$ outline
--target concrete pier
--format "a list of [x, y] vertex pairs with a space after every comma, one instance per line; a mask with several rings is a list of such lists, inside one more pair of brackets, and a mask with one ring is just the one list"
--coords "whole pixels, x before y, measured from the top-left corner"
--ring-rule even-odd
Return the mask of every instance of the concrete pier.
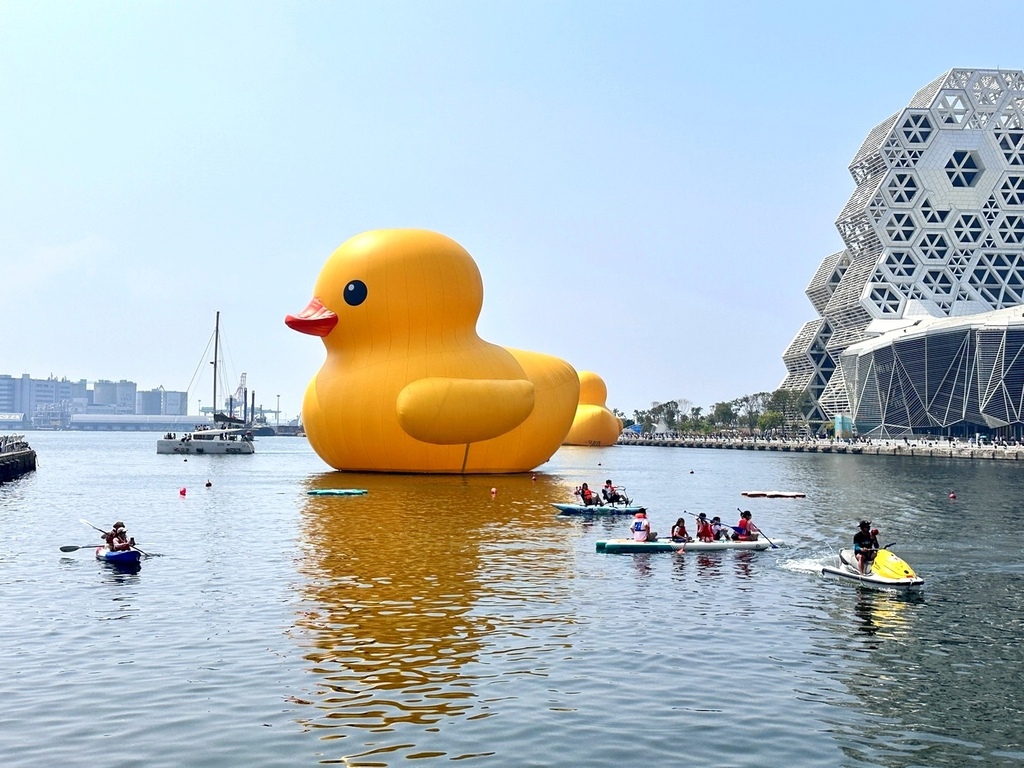
[[22, 436], [7, 435], [9, 436], [0, 436], [0, 484], [15, 479], [29, 472], [36, 470], [36, 454], [24, 440]]
[[940, 440], [873, 440], [869, 442], [854, 442], [819, 440], [802, 440], [735, 438], [660, 437], [621, 438], [616, 445], [640, 445], [671, 448], [695, 448], [729, 450], [743, 450], [888, 456], [910, 456], [978, 460], [1024, 461], [1024, 446], [1017, 445], [997, 446], [977, 446], [960, 442], [952, 443]]

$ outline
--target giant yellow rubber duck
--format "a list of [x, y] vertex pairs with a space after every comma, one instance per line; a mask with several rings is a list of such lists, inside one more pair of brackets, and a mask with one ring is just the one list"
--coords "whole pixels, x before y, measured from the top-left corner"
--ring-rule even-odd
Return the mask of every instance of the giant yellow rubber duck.
[[453, 240], [435, 232], [408, 229], [370, 231], [347, 240], [329, 257], [314, 286], [314, 297], [302, 313], [285, 317], [286, 324], [295, 330], [322, 337], [328, 358], [307, 388], [302, 407], [303, 424], [312, 447], [325, 462], [336, 469], [354, 471], [452, 473], [503, 473], [528, 471], [548, 460], [561, 444], [572, 423], [579, 395], [578, 374], [567, 362], [549, 355], [506, 348], [481, 340], [475, 330], [483, 299], [482, 278], [470, 254]]
[[605, 406], [607, 398], [607, 386], [598, 374], [582, 370], [579, 374], [580, 387], [579, 402], [571, 428], [562, 444], [568, 445], [607, 446], [615, 444], [623, 428], [622, 422]]

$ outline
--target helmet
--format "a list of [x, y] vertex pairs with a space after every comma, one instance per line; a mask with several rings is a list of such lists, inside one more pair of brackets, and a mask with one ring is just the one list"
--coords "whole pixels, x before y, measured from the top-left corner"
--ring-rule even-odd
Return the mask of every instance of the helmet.
[[869, 529], [872, 523], [868, 520], [861, 520], [859, 524], [859, 527], [863, 529]]

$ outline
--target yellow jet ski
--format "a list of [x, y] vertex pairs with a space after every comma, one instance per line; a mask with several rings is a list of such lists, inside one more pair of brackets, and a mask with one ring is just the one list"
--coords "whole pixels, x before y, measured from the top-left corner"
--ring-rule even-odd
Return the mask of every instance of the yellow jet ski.
[[908, 563], [887, 548], [882, 548], [877, 551], [873, 560], [865, 569], [865, 573], [860, 573], [853, 549], [844, 549], [839, 553], [839, 565], [829, 565], [822, 567], [822, 575], [850, 581], [869, 588], [892, 591], [903, 591], [921, 589], [925, 581], [918, 576]]

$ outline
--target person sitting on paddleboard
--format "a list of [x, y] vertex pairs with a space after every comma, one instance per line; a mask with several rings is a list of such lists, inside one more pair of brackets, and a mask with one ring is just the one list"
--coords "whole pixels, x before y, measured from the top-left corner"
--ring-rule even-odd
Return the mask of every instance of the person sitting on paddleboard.
[[129, 550], [134, 546], [135, 542], [134, 538], [128, 538], [125, 526], [123, 522], [119, 521], [114, 523], [111, 531], [105, 533], [103, 537], [108, 547], [111, 551], [124, 551]]
[[732, 540], [737, 541], [752, 541], [757, 540], [758, 528], [752, 523], [752, 513], [748, 510], [741, 512], [740, 518], [737, 524], [734, 528], [735, 532], [732, 536]]
[[618, 491], [616, 487], [612, 483], [611, 479], [607, 479], [605, 484], [602, 489], [602, 495], [605, 501], [609, 503], [617, 503], [624, 500], [623, 496]]
[[635, 541], [641, 542], [650, 541], [654, 541], [658, 536], [650, 530], [650, 523], [647, 517], [645, 508], [641, 508], [636, 514], [631, 526], [631, 530]]
[[710, 542], [714, 540], [714, 533], [711, 525], [707, 519], [705, 513], [698, 513], [697, 520], [697, 527], [696, 532], [698, 540], [705, 542]]
[[711, 521], [711, 530], [714, 540], [729, 540], [732, 530], [727, 526], [722, 523], [719, 516], [714, 516]]
[[683, 518], [679, 518], [673, 526], [671, 532], [671, 539], [675, 542], [690, 542], [693, 540], [689, 535], [686, 528], [685, 522]]
[[853, 538], [854, 551], [858, 564], [858, 569], [862, 575], [867, 567], [871, 565], [877, 552], [880, 548], [877, 537], [877, 529], [872, 530], [870, 520], [860, 520], [859, 529]]
[[597, 505], [598, 502], [593, 493], [589, 488], [587, 483], [583, 483], [579, 490], [579, 494], [583, 504], [586, 506]]

